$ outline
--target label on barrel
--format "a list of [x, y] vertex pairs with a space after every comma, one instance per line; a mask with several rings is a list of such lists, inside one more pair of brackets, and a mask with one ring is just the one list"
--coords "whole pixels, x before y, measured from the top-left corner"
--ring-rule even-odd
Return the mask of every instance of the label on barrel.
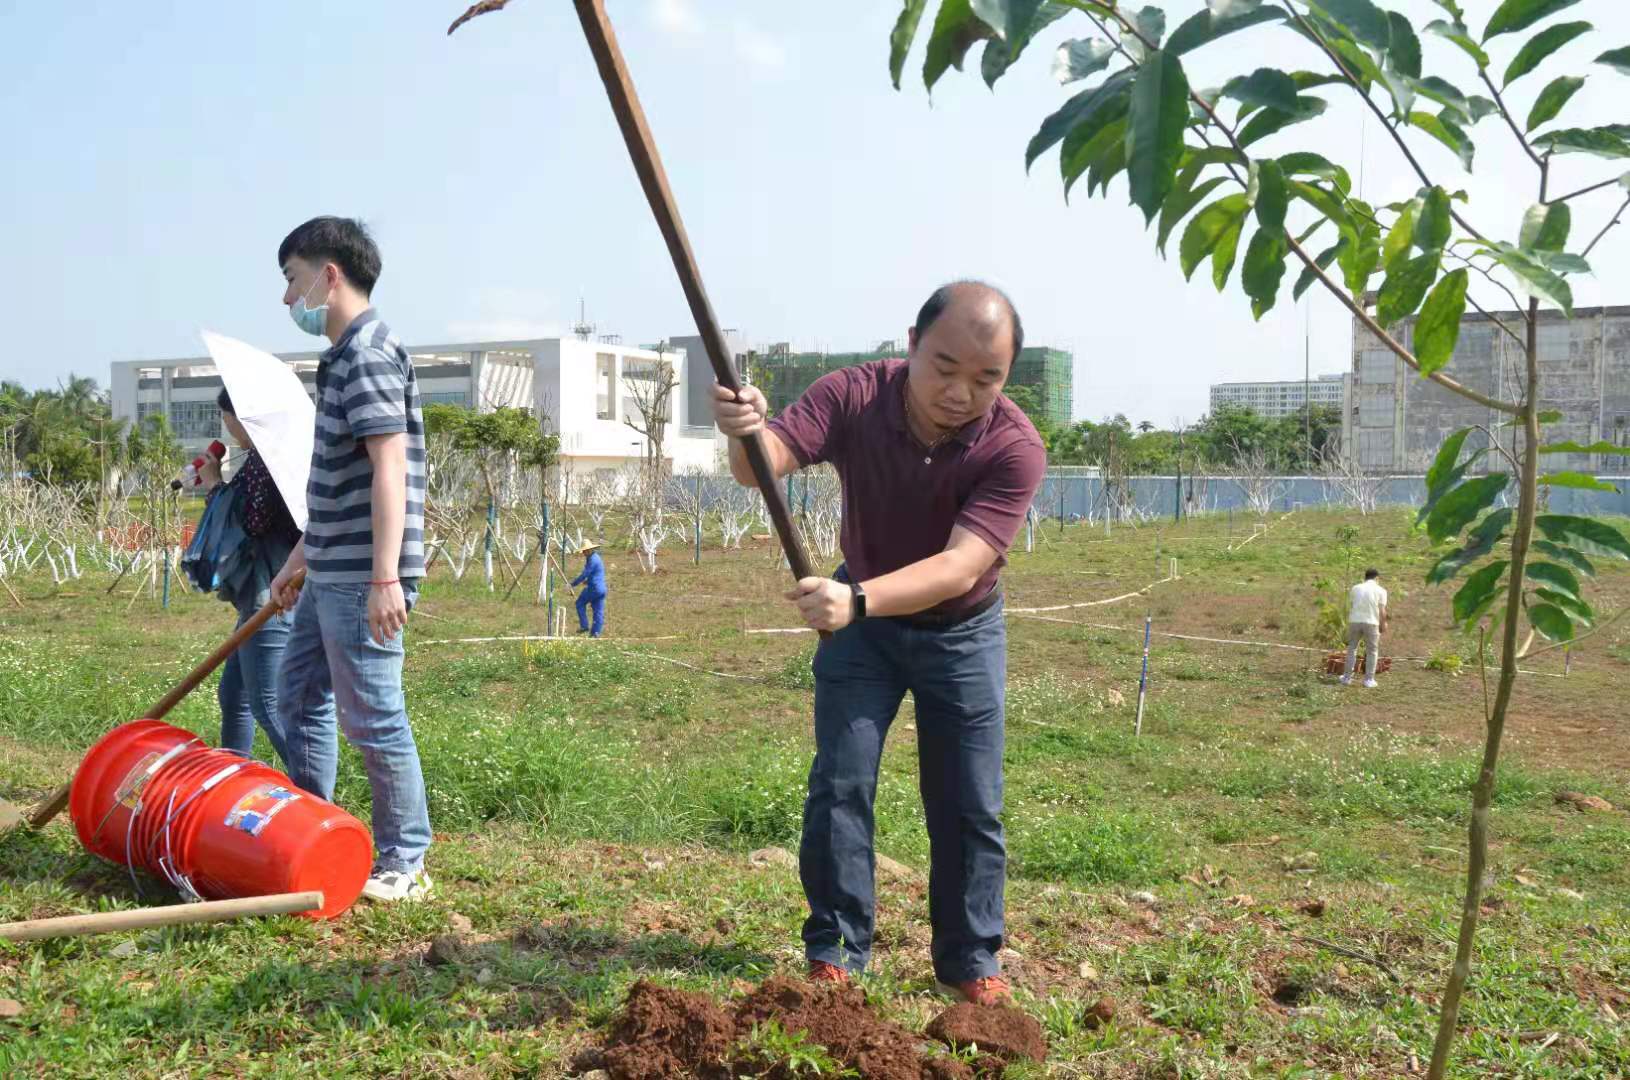
[[233, 806], [224, 823], [227, 827], [240, 830], [252, 837], [258, 837], [277, 814], [285, 807], [302, 798], [302, 794], [281, 785], [261, 784], [246, 794]]
[[141, 792], [155, 770], [151, 767], [161, 759], [157, 752], [149, 752], [131, 769], [115, 791], [116, 802], [134, 810], [139, 807]]

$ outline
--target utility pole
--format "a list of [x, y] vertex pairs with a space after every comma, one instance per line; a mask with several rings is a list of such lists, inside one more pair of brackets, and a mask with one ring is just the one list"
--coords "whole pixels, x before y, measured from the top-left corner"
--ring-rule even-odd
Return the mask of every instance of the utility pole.
[[1310, 322], [1311, 304], [1307, 303], [1304, 327], [1304, 402], [1305, 460], [1307, 469], [1311, 473], [1313, 457], [1311, 438], [1310, 356]]

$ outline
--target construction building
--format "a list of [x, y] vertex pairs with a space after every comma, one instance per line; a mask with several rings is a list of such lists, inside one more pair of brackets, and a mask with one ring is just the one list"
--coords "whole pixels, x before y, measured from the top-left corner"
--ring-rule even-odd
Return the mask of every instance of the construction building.
[[[1356, 448], [1361, 466], [1374, 473], [1419, 474], [1427, 468], [1446, 437], [1460, 428], [1482, 425], [1505, 439], [1515, 439], [1515, 429], [1502, 426], [1508, 417], [1464, 398], [1413, 372], [1366, 327], [1354, 319], [1351, 401], [1343, 416], [1343, 445]], [[1609, 442], [1624, 446], [1630, 437], [1630, 307], [1577, 308], [1571, 321], [1558, 310], [1541, 309], [1537, 336], [1541, 409], [1560, 413], [1560, 420], [1545, 427], [1546, 441]], [[1470, 312], [1463, 320], [1457, 346], [1443, 373], [1488, 397], [1518, 401], [1527, 375], [1523, 350], [1493, 319], [1521, 334], [1525, 312], [1493, 313], [1492, 317]], [[1545, 468], [1623, 476], [1630, 460], [1620, 455], [1555, 454], [1546, 456]], [[1413, 348], [1413, 317], [1391, 329], [1401, 344]], [[1506, 468], [1496, 455], [1487, 455], [1477, 469]], [[1467, 446], [1487, 445], [1487, 439], [1475, 432]]]
[[[772, 414], [789, 406], [818, 378], [844, 367], [891, 358], [903, 358], [907, 354], [902, 342], [892, 340], [882, 342], [870, 351], [837, 353], [793, 351], [787, 343], [780, 343], [748, 354], [749, 377], [766, 395]], [[1044, 421], [1056, 425], [1068, 424], [1073, 418], [1073, 354], [1065, 350], [1039, 346], [1023, 348], [1012, 366], [1007, 386], [1024, 386], [1034, 389]]]
[[1210, 385], [1210, 408], [1213, 413], [1223, 406], [1234, 406], [1246, 408], [1267, 419], [1301, 415], [1305, 403], [1343, 410], [1347, 381], [1346, 374], [1320, 374], [1311, 380], [1290, 380], [1258, 382], [1233, 382]]

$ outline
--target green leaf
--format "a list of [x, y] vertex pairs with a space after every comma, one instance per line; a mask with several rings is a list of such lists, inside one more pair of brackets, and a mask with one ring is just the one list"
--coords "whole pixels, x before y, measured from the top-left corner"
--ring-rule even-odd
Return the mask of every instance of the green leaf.
[[1207, 0], [1207, 6], [1209, 13], [1213, 18], [1224, 19], [1249, 14], [1259, 9], [1263, 0]]
[[1623, 47], [1605, 52], [1596, 58], [1595, 62], [1609, 66], [1623, 74], [1630, 75], [1630, 47]]
[[1409, 121], [1456, 153], [1465, 169], [1471, 171], [1475, 148], [1467, 135], [1450, 120], [1444, 118], [1442, 113], [1435, 116], [1421, 111], [1416, 111], [1409, 114]]
[[1298, 88], [1294, 80], [1284, 72], [1268, 68], [1258, 68], [1252, 74], [1231, 79], [1222, 89], [1222, 95], [1256, 107], [1277, 109], [1286, 112], [1294, 112], [1298, 107], [1297, 95]]
[[1424, 31], [1440, 36], [1456, 45], [1469, 55], [1480, 69], [1486, 69], [1490, 63], [1488, 55], [1470, 36], [1463, 25], [1443, 20], [1435, 20], [1424, 27]]
[[1501, 473], [1494, 473], [1463, 481], [1439, 499], [1428, 516], [1426, 524], [1429, 539], [1433, 543], [1439, 543], [1457, 534], [1495, 501], [1508, 485], [1508, 475]]
[[927, 0], [904, 0], [901, 12], [890, 37], [890, 55], [889, 66], [892, 83], [896, 90], [900, 89], [904, 64], [916, 35], [921, 17], [925, 9]]
[[1443, 188], [1435, 186], [1426, 190], [1422, 197], [1413, 234], [1413, 242], [1422, 252], [1440, 252], [1448, 242], [1452, 231], [1452, 210], [1449, 195]]
[[[1349, 242], [1347, 238], [1343, 237], [1316, 257], [1314, 262], [1321, 270], [1326, 268], [1338, 257], [1343, 246]], [[1304, 268], [1293, 289], [1293, 299], [1299, 300], [1305, 291], [1317, 280], [1317, 276], [1311, 268]]]
[[1561, 129], [1536, 137], [1533, 141], [1536, 147], [1550, 150], [1556, 154], [1573, 153], [1588, 153], [1605, 158], [1614, 159], [1630, 157], [1630, 142], [1609, 128], [1600, 127], [1588, 129]]
[[1538, 453], [1602, 454], [1609, 455], [1630, 456], [1630, 446], [1622, 446], [1606, 441], [1600, 441], [1585, 445], [1574, 441], [1565, 441], [1543, 445], [1538, 448]]
[[1259, 188], [1255, 204], [1256, 217], [1264, 229], [1283, 231], [1288, 203], [1288, 192], [1283, 170], [1277, 161], [1269, 159], [1259, 162], [1258, 181]]
[[1508, 66], [1504, 74], [1502, 86], [1508, 86], [1517, 79], [1530, 72], [1557, 50], [1582, 34], [1594, 29], [1591, 23], [1579, 21], [1559, 24], [1544, 30], [1529, 39]]
[[1466, 268], [1459, 268], [1447, 274], [1433, 287], [1424, 304], [1414, 329], [1414, 351], [1423, 377], [1441, 369], [1451, 358], [1457, 343], [1466, 304], [1466, 296], [1469, 278]]
[[1131, 201], [1144, 211], [1146, 223], [1153, 219], [1172, 187], [1184, 147], [1183, 138], [1188, 119], [1188, 83], [1179, 58], [1157, 49], [1140, 68], [1132, 90], [1127, 132], [1126, 155]]
[[968, 50], [977, 42], [994, 36], [995, 31], [973, 13], [969, 0], [943, 0], [930, 37], [925, 57], [923, 72], [925, 87], [930, 91], [940, 78], [953, 66], [960, 70]]
[[1566, 244], [1571, 224], [1571, 211], [1566, 203], [1541, 203], [1531, 206], [1525, 213], [1520, 232], [1519, 247], [1525, 251], [1561, 251]]
[[1015, 42], [1026, 33], [1042, 5], [1041, 0], [969, 0], [972, 13], [986, 24], [1002, 41]]
[[1502, 537], [1503, 533], [1513, 516], [1513, 511], [1507, 507], [1489, 513], [1468, 534], [1467, 544], [1443, 556], [1428, 573], [1426, 580], [1428, 584], [1439, 584], [1452, 578], [1463, 568], [1489, 554]]
[[1382, 263], [1390, 269], [1395, 259], [1410, 248], [1413, 237], [1417, 204], [1412, 202], [1404, 205], [1387, 234], [1382, 247]]
[[1538, 479], [1538, 483], [1542, 485], [1619, 493], [1619, 487], [1587, 474], [1569, 471], [1563, 471], [1542, 475]]
[[[1557, 423], [1562, 420], [1563, 414], [1558, 410], [1546, 410], [1538, 413], [1536, 418], [1539, 424], [1544, 425]], [[1519, 426], [1521, 422], [1520, 418], [1511, 421], [1511, 426]]]
[[1104, 101], [1101, 107], [1080, 119], [1065, 138], [1060, 153], [1060, 168], [1065, 187], [1066, 200], [1075, 183], [1103, 153], [1112, 142], [1124, 144], [1126, 126], [1125, 120], [1129, 107], [1128, 95], [1122, 92]]
[[1536, 561], [1526, 565], [1525, 574], [1527, 580], [1575, 599], [1579, 597], [1580, 585], [1578, 580], [1571, 570], [1556, 564]]
[[1368, 289], [1370, 279], [1374, 274], [1380, 260], [1380, 236], [1378, 228], [1371, 223], [1366, 222], [1361, 225], [1351, 226], [1343, 231], [1350, 241], [1337, 257], [1343, 271], [1345, 284], [1353, 295], [1359, 295]]
[[1593, 519], [1566, 515], [1538, 515], [1534, 525], [1550, 540], [1567, 545], [1586, 554], [1630, 560], [1630, 542], [1618, 530], [1607, 524]]
[[1331, 162], [1320, 154], [1309, 152], [1296, 152], [1278, 157], [1279, 164], [1285, 176], [1309, 175], [1330, 181], [1338, 191], [1344, 194], [1351, 190], [1351, 178], [1346, 169]]
[[1527, 612], [1530, 623], [1541, 634], [1552, 641], [1561, 642], [1573, 640], [1574, 632], [1573, 624], [1568, 614], [1555, 605], [1543, 603], [1528, 605]]
[[1547, 588], [1537, 588], [1533, 591], [1535, 596], [1562, 609], [1576, 623], [1588, 626], [1594, 621], [1595, 613], [1589, 604], [1579, 597], [1571, 597]]
[[1127, 121], [1123, 119], [1094, 139], [1093, 146], [1103, 148], [1094, 153], [1088, 172], [1088, 188], [1089, 196], [1100, 189], [1106, 192], [1113, 178], [1126, 168], [1126, 131]]
[[1489, 39], [1502, 34], [1524, 30], [1535, 23], [1580, 1], [1578, 0], [1504, 0], [1491, 18], [1484, 32], [1482, 40], [1486, 43]]
[[1388, 56], [1390, 67], [1397, 72], [1412, 79], [1418, 79], [1421, 74], [1421, 45], [1413, 28], [1407, 18], [1396, 12], [1388, 12], [1389, 33]]
[[1423, 522], [1437, 500], [1455, 484], [1464, 471], [1464, 466], [1456, 466], [1465, 440], [1471, 434], [1472, 428], [1462, 428], [1452, 433], [1443, 442], [1425, 476], [1427, 488], [1427, 498], [1416, 524]]
[[1345, 30], [1354, 38], [1381, 51], [1388, 49], [1391, 39], [1391, 30], [1387, 14], [1369, 0], [1308, 0], [1308, 6], [1322, 15], [1331, 22]]
[[1263, 109], [1253, 116], [1237, 136], [1240, 146], [1247, 146], [1287, 127], [1316, 117], [1325, 111], [1327, 104], [1323, 99], [1305, 95], [1297, 98], [1298, 108], [1294, 113], [1275, 109]]
[[1087, 77], [1105, 68], [1115, 54], [1114, 44], [1100, 39], [1070, 39], [1059, 46], [1053, 62], [1053, 75], [1060, 84], [1067, 84]]
[[1248, 247], [1242, 270], [1242, 285], [1252, 301], [1253, 314], [1257, 320], [1273, 307], [1284, 273], [1287, 248], [1283, 227], [1269, 227], [1265, 225], [1256, 231]]
[[1389, 326], [1414, 313], [1437, 276], [1440, 256], [1436, 251], [1412, 258], [1395, 260], [1387, 266], [1377, 305], [1376, 319], [1383, 326]]
[[1480, 121], [1485, 117], [1496, 114], [1499, 110], [1498, 104], [1489, 98], [1477, 95], [1469, 95], [1467, 99], [1471, 119], [1474, 124]]
[[1182, 22], [1172, 34], [1166, 45], [1166, 52], [1179, 56], [1236, 31], [1271, 21], [1282, 21], [1287, 17], [1281, 8], [1271, 6], [1242, 11], [1236, 5], [1224, 15], [1211, 10], [1201, 11]]
[[1090, 118], [1099, 110], [1119, 98], [1124, 99], [1130, 88], [1136, 69], [1126, 68], [1113, 74], [1102, 84], [1079, 92], [1054, 113], [1044, 120], [1040, 128], [1028, 145], [1026, 155], [1026, 167], [1030, 167], [1035, 159], [1062, 140], [1076, 125]]
[[1236, 259], [1238, 243], [1242, 233], [1245, 218], [1242, 214], [1238, 219], [1234, 220], [1218, 239], [1216, 246], [1212, 254], [1212, 272], [1214, 285], [1219, 292], [1223, 291]]
[[1141, 34], [1145, 38], [1157, 48], [1165, 33], [1166, 17], [1162, 9], [1151, 6], [1145, 6], [1136, 15], [1133, 20]]
[[1505, 244], [1499, 244], [1493, 251], [1496, 258], [1511, 274], [1518, 291], [1559, 308], [1572, 319], [1573, 300], [1571, 288], [1565, 280], [1520, 251]]
[[1560, 561], [1565, 562], [1587, 577], [1595, 577], [1595, 566], [1583, 555], [1563, 545], [1547, 540], [1540, 539], [1532, 541], [1532, 548]]
[[1157, 250], [1164, 256], [1166, 243], [1173, 228], [1217, 186], [1224, 181], [1226, 177], [1212, 177], [1190, 189], [1175, 190], [1168, 198], [1162, 208], [1157, 239]]
[[1190, 279], [1200, 263], [1215, 250], [1223, 234], [1231, 227], [1236, 228], [1250, 208], [1244, 193], [1235, 193], [1224, 197], [1210, 204], [1191, 220], [1184, 233], [1179, 246], [1180, 267], [1186, 279]]
[[1580, 256], [1563, 252], [1535, 251], [1529, 253], [1532, 257], [1547, 269], [1559, 274], [1578, 273], [1593, 273], [1590, 264]]
[[1453, 617], [1457, 623], [1466, 624], [1481, 616], [1495, 596], [1508, 564], [1507, 560], [1497, 560], [1471, 574], [1453, 597], [1452, 606]]
[[1525, 131], [1531, 131], [1555, 117], [1572, 97], [1585, 83], [1585, 77], [1560, 76], [1548, 84], [1540, 93], [1531, 109], [1526, 122]]
[[[988, 42], [982, 57], [981, 73], [988, 87], [994, 88], [995, 84], [1019, 58], [1036, 35], [1069, 12], [1070, 8], [1050, 0], [1027, 0], [1031, 12], [1028, 17], [1009, 22], [1012, 28], [1004, 38]], [[1016, 9], [1020, 7], [1020, 3], [1012, 3], [1009, 8]]]
[[1461, 114], [1470, 122], [1472, 114], [1470, 102], [1466, 95], [1457, 88], [1443, 79], [1435, 76], [1431, 76], [1421, 79], [1411, 80], [1411, 84], [1417, 93]]

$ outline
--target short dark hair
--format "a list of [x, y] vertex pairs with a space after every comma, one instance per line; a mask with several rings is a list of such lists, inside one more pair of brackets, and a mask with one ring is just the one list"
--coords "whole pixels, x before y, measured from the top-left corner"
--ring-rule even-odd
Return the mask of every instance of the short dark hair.
[[217, 396], [216, 402], [221, 412], [236, 416], [236, 412], [227, 390], [223, 387], [219, 392]]
[[1365, 579], [1366, 581], [1378, 578], [1380, 574], [1379, 570], [1374, 568], [1368, 568], [1365, 572]]
[[366, 297], [370, 296], [382, 270], [382, 260], [378, 247], [364, 224], [356, 219], [320, 215], [296, 227], [282, 242], [278, 250], [278, 265], [281, 270], [290, 258], [297, 256], [309, 262], [334, 262], [352, 285]]
[[1013, 353], [1009, 364], [1017, 360], [1023, 347], [1024, 334], [1022, 321], [1011, 298], [1001, 289], [978, 280], [964, 279], [942, 285], [934, 291], [920, 309], [914, 327], [916, 338], [920, 342], [922, 338], [948, 307], [958, 288], [969, 287], [986, 290], [999, 298], [1007, 309], [1012, 329], [1013, 343]]

